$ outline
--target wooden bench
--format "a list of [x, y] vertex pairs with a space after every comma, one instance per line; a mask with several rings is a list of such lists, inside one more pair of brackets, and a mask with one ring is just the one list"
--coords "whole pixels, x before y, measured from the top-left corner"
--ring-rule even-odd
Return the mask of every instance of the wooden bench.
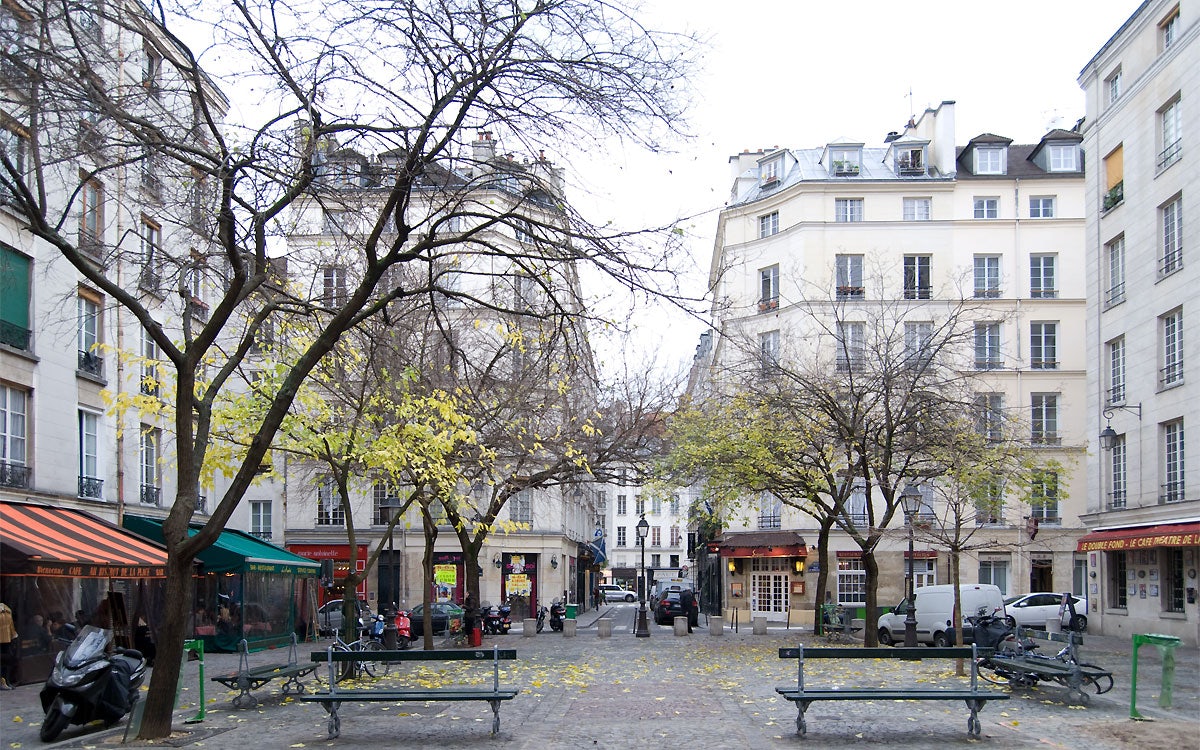
[[298, 695], [304, 693], [305, 689], [299, 678], [316, 671], [317, 665], [298, 663], [296, 634], [255, 641], [254, 650], [273, 649], [286, 644], [288, 648], [287, 661], [259, 665], [251, 667], [249, 663], [250, 644], [244, 638], [238, 643], [239, 667], [237, 671], [212, 677], [211, 680], [241, 691], [231, 701], [236, 708], [248, 708], [256, 706], [259, 701], [250, 693], [275, 679], [284, 679], [283, 692], [286, 696], [294, 690]]
[[[1007, 700], [1009, 694], [979, 689], [976, 661], [980, 653], [991, 653], [988, 649], [981, 650], [974, 647], [914, 648], [896, 648], [886, 647], [870, 648], [848, 647], [806, 648], [800, 646], [793, 648], [780, 648], [778, 657], [798, 660], [798, 677], [796, 687], [777, 687], [776, 691], [785, 698], [796, 703], [798, 709], [797, 732], [802, 738], [806, 733], [805, 712], [810, 704], [817, 701], [912, 700], [964, 700], [969, 709], [968, 732], [970, 737], [978, 738], [982, 728], [977, 714], [989, 700]], [[806, 659], [883, 659], [915, 661], [925, 659], [964, 659], [971, 664], [970, 689], [944, 688], [932, 689], [918, 686], [889, 688], [869, 687], [810, 687], [805, 684], [804, 664]]]
[[[329, 663], [329, 691], [300, 696], [300, 701], [320, 702], [329, 714], [328, 727], [329, 740], [340, 735], [340, 720], [338, 709], [342, 702], [436, 702], [487, 701], [493, 712], [492, 735], [499, 733], [499, 710], [501, 702], [513, 699], [520, 691], [510, 688], [501, 689], [499, 672], [500, 660], [516, 660], [516, 649], [452, 649], [417, 651], [375, 651], [367, 652], [336, 650], [331, 647], [324, 651], [311, 652], [312, 662]], [[491, 661], [493, 669], [493, 679], [490, 687], [455, 687], [433, 688], [409, 687], [389, 687], [374, 689], [338, 689], [335, 665], [370, 659], [383, 662], [456, 661]]]

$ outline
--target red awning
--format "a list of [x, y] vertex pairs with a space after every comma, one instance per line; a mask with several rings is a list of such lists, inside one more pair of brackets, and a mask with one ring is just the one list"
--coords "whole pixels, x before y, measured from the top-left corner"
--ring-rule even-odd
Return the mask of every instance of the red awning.
[[786, 545], [765, 548], [753, 547], [743, 547], [721, 546], [721, 557], [738, 558], [759, 557], [763, 558], [782, 557], [807, 557], [807, 549], [805, 545]]
[[20, 503], [0, 502], [0, 554], [5, 575], [72, 577], [79, 578], [165, 578], [167, 553], [165, 549], [121, 528], [81, 511]]
[[1177, 547], [1200, 546], [1200, 522], [1169, 524], [1105, 530], [1093, 532], [1078, 539], [1077, 551], [1083, 552], [1098, 551], [1113, 551], [1161, 547]]

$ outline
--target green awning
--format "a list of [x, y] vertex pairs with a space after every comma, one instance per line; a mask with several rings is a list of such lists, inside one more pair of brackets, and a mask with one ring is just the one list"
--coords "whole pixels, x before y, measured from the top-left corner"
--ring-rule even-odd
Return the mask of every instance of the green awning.
[[[247, 573], [251, 572], [286, 573], [315, 576], [319, 574], [319, 563], [297, 555], [241, 531], [228, 529], [222, 532], [214, 544], [197, 554], [204, 573]], [[162, 520], [126, 515], [123, 522], [127, 529], [154, 541], [163, 543]], [[191, 524], [188, 535], [194, 535], [201, 527], [196, 524]]]

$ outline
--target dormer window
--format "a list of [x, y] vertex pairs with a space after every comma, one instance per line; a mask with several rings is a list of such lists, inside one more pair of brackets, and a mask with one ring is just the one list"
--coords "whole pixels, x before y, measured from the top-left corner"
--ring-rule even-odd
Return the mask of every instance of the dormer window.
[[777, 184], [780, 180], [780, 159], [773, 159], [760, 165], [761, 184], [765, 187]]
[[830, 173], [834, 176], [855, 176], [860, 175], [862, 159], [861, 146], [851, 148], [830, 148], [828, 152], [830, 157]]
[[974, 173], [978, 175], [1002, 175], [1006, 173], [1006, 148], [1000, 147], [975, 147], [974, 152]]
[[1048, 172], [1074, 172], [1079, 170], [1078, 161], [1078, 144], [1063, 144], [1047, 146], [1048, 160]]
[[924, 147], [906, 147], [896, 152], [896, 166], [897, 174], [901, 176], [919, 176], [925, 173]]

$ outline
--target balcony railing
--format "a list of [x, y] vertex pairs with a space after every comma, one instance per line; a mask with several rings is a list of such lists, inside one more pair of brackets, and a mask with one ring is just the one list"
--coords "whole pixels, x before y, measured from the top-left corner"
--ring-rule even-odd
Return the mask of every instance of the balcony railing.
[[1113, 186], [1105, 195], [1103, 199], [1102, 210], [1107, 211], [1121, 204], [1124, 200], [1123, 185], [1123, 181]]
[[1126, 508], [1126, 491], [1123, 489], [1116, 489], [1108, 493], [1107, 510], [1118, 510]]
[[985, 370], [1002, 369], [1004, 365], [1002, 357], [976, 357], [975, 362], [975, 368], [978, 370]]
[[10, 462], [0, 461], [0, 486], [11, 488], [24, 489], [28, 488], [30, 479], [31, 469], [27, 466]]
[[1001, 289], [998, 287], [976, 287], [974, 290], [974, 297], [977, 298], [992, 299], [1001, 297]]
[[758, 517], [757, 528], [762, 529], [777, 529], [781, 528], [781, 515], [777, 513], [761, 513]]
[[911, 287], [904, 287], [903, 294], [904, 299], [920, 299], [924, 300], [931, 299], [931, 287], [927, 286], [915, 286]]
[[1159, 259], [1158, 272], [1160, 277], [1169, 275], [1181, 269], [1183, 265], [1182, 260], [1182, 251], [1178, 246], [1162, 254], [1164, 255]]
[[1168, 364], [1159, 370], [1159, 385], [1164, 388], [1177, 385], [1183, 382], [1184, 376], [1183, 363], [1180, 361], [1168, 363]]
[[1182, 501], [1184, 498], [1184, 480], [1168, 482], [1160, 486], [1159, 504], [1162, 504]]
[[1164, 169], [1177, 161], [1181, 158], [1182, 144], [1182, 139], [1176, 139], [1174, 142], [1166, 146], [1158, 155], [1156, 165], [1158, 170]]
[[840, 356], [836, 359], [835, 367], [836, 371], [841, 373], [854, 372], [861, 372], [865, 366], [865, 357], [859, 356], [853, 356], [848, 358]]
[[272, 538], [272, 533], [270, 530], [260, 529], [251, 529], [250, 534], [255, 537], [265, 541], [270, 541]]
[[1030, 296], [1034, 299], [1053, 299], [1058, 297], [1057, 290], [1052, 288], [1035, 288], [1031, 290]]
[[1057, 432], [1047, 431], [1036, 431], [1031, 434], [1031, 443], [1036, 446], [1056, 446], [1061, 445], [1061, 437]]
[[1126, 397], [1126, 389], [1124, 384], [1119, 384], [1111, 387], [1108, 392], [1108, 405], [1124, 404]]
[[1034, 358], [1030, 360], [1030, 368], [1037, 370], [1051, 370], [1058, 369], [1058, 363], [1056, 359], [1052, 358]]
[[854, 176], [860, 174], [860, 165], [854, 162], [848, 161], [835, 161], [833, 164], [833, 174], [836, 176]]
[[156, 486], [143, 484], [140, 488], [140, 499], [142, 504], [155, 506], [156, 507], [161, 507], [162, 496], [162, 492], [161, 488]]
[[778, 297], [773, 297], [768, 299], [763, 299], [758, 302], [758, 308], [759, 312], [766, 312], [778, 309], [779, 304]]
[[1109, 306], [1115, 305], [1125, 301], [1126, 294], [1125, 289], [1125, 284], [1122, 282], [1111, 286], [1107, 291], [1105, 297], [1105, 303]]
[[29, 350], [30, 341], [32, 332], [31, 330], [11, 323], [6, 321], [0, 320], [0, 343], [4, 344], [23, 351]]
[[865, 295], [865, 288], [862, 286], [837, 286], [836, 293], [838, 299], [864, 299]]
[[315, 521], [315, 525], [320, 526], [330, 526], [345, 527], [345, 517], [343, 513], [322, 513], [318, 512]]
[[78, 371], [102, 378], [104, 374], [103, 360], [97, 353], [80, 350], [78, 353]]
[[78, 496], [81, 498], [98, 499], [102, 499], [103, 480], [98, 478], [78, 476]]

